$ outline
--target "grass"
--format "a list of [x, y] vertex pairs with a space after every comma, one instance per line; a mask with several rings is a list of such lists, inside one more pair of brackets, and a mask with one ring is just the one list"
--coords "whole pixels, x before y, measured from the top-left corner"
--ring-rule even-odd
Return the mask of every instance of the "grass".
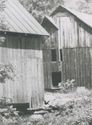
[[78, 89], [74, 92], [64, 93], [55, 92], [57, 93], [45, 93], [45, 101], [49, 102], [48, 103], [46, 106], [46, 107], [50, 107], [52, 108], [51, 112], [49, 112], [46, 114], [42, 116], [43, 115], [38, 115], [30, 116], [32, 115], [15, 116], [17, 117], [13, 116], [7, 118], [3, 117], [4, 120], [7, 121], [5, 125], [92, 125], [92, 91], [86, 89], [82, 87], [80, 88], [76, 88]]

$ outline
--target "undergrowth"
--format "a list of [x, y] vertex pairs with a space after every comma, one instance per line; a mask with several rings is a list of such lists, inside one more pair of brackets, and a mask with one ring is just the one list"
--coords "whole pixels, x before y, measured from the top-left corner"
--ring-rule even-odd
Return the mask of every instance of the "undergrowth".
[[[92, 91], [87, 89], [84, 87], [78, 87], [75, 92], [68, 92], [64, 94], [60, 93], [56, 93], [53, 95], [53, 93], [51, 94], [56, 97], [55, 98], [54, 97], [51, 104], [49, 99], [49, 101], [47, 105], [49, 106], [47, 107], [52, 109], [45, 114], [43, 115], [37, 114], [39, 115], [35, 115], [25, 114], [20, 116], [16, 110], [15, 112], [11, 106], [5, 106], [4, 108], [0, 108], [0, 125], [92, 125]], [[58, 106], [56, 103], [53, 106], [54, 102], [58, 102]], [[62, 102], [65, 98], [65, 102], [63, 104]], [[69, 84], [73, 83], [73, 81]], [[68, 90], [67, 88], [66, 90]], [[56, 96], [54, 95], [56, 94]], [[51, 96], [50, 94], [49, 96]], [[69, 101], [66, 101], [67, 100]]]

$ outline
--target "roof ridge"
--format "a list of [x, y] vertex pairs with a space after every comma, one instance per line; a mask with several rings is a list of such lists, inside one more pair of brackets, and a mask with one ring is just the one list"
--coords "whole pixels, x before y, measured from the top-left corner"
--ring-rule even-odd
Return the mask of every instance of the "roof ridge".
[[58, 8], [62, 8], [69, 12], [70, 13], [74, 16], [81, 20], [81, 21], [87, 25], [92, 28], [92, 15], [90, 14], [85, 13], [77, 11], [73, 9], [71, 9], [65, 6], [61, 5], [60, 4], [57, 8], [56, 6], [56, 10], [55, 8], [54, 11], [49, 15], [52, 16]]

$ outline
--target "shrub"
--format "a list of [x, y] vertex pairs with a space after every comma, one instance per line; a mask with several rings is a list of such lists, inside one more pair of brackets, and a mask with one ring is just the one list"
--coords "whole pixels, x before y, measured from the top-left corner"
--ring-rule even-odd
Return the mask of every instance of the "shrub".
[[12, 64], [0, 64], [0, 82], [2, 85], [2, 90], [3, 90], [2, 94], [3, 94], [1, 99], [0, 100], [0, 107], [2, 105], [3, 106], [7, 104], [9, 101], [11, 103], [12, 100], [10, 98], [6, 98], [5, 93], [5, 88], [7, 79], [8, 79], [13, 81], [15, 76], [15, 73], [14, 68]]
[[12, 64], [0, 64], [0, 81], [1, 83], [5, 83], [6, 78], [7, 79], [14, 80], [15, 72], [14, 74], [14, 69]]
[[65, 83], [64, 81], [58, 84], [59, 88], [60, 88], [61, 92], [66, 93], [71, 91], [74, 90], [75, 86], [75, 80], [67, 80]]

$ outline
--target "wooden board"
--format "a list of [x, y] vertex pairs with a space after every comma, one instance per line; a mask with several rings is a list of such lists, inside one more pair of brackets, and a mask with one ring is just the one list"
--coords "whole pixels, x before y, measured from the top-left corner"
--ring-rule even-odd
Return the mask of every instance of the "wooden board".
[[34, 38], [36, 37], [32, 37], [14, 36], [8, 36], [7, 34], [6, 38], [6, 42], [2, 44], [4, 44], [5, 45], [1, 45], [0, 48], [0, 63], [7, 64], [12, 64], [14, 68], [15, 74], [16, 75], [14, 81], [8, 80], [7, 81], [5, 85], [5, 87], [4, 96], [7, 98], [11, 98], [13, 103], [30, 103], [30, 108], [39, 108], [41, 107], [43, 103], [44, 89], [43, 72], [43, 59], [41, 47], [41, 41], [40, 37]]

